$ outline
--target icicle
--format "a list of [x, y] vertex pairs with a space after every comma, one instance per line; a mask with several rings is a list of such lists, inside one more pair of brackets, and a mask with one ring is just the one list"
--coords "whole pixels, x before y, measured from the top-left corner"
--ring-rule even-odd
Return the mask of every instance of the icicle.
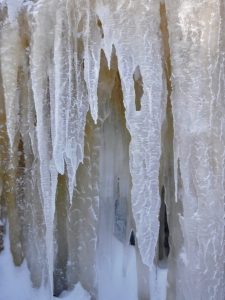
[[[159, 199], [158, 182], [160, 151], [160, 135], [163, 110], [162, 99], [162, 71], [160, 51], [161, 46], [159, 36], [157, 35], [159, 26], [159, 1], [145, 1], [128, 3], [124, 2], [120, 3], [116, 1], [104, 1], [104, 5], [99, 4], [98, 15], [102, 23], [107, 54], [109, 45], [114, 44], [118, 61], [118, 66], [122, 83], [127, 125], [129, 131], [131, 135], [130, 152], [130, 168], [132, 179], [132, 206], [137, 230], [138, 246], [144, 263], [148, 265], [152, 264], [154, 259], [159, 227], [158, 218], [160, 201]], [[138, 66], [143, 80], [143, 95], [141, 101], [141, 111], [136, 111], [135, 106], [135, 101], [133, 77], [135, 71]]]
[[86, 11], [86, 15], [84, 17], [84, 22], [85, 22], [83, 35], [84, 45], [84, 77], [87, 85], [89, 105], [90, 105], [90, 110], [95, 123], [97, 123], [98, 113], [98, 107], [97, 90], [99, 73], [100, 63], [101, 37], [102, 38], [100, 29], [97, 25], [98, 20], [95, 11], [95, 1], [90, 2], [89, 0], [85, 0]]
[[[47, 264], [47, 269], [50, 288], [50, 295], [52, 298], [53, 292], [53, 226], [55, 206], [55, 197], [57, 182], [57, 173], [51, 157], [51, 145], [49, 141], [51, 140], [50, 123], [49, 92], [49, 84], [48, 69], [50, 62], [51, 44], [53, 41], [51, 33], [53, 20], [51, 17], [54, 13], [55, 1], [38, 1], [35, 13], [35, 22], [33, 28], [31, 56], [31, 76], [33, 93], [37, 120], [36, 128], [37, 132], [38, 153], [40, 164], [41, 189], [43, 197], [44, 214], [46, 229], [46, 238]], [[46, 35], [46, 29], [49, 34], [50, 35]], [[48, 18], [45, 17], [48, 12]]]
[[9, 23], [9, 21], [5, 21], [5, 23], [1, 31], [1, 42], [0, 55], [2, 78], [4, 90], [5, 105], [7, 120], [7, 129], [11, 146], [13, 146], [14, 138], [18, 130], [19, 118], [19, 105], [18, 92], [17, 79], [18, 71], [21, 61], [21, 45], [19, 37], [18, 26], [17, 20], [12, 22], [14, 23]]
[[72, 197], [74, 186], [76, 183], [76, 172], [79, 165], [83, 160], [84, 152], [84, 137], [86, 117], [88, 109], [88, 95], [86, 85], [84, 78], [84, 43], [83, 36], [84, 32], [82, 32], [85, 20], [86, 10], [80, 10], [80, 4], [76, 2], [74, 3], [70, 1], [67, 5], [68, 27], [68, 42], [69, 86], [69, 104], [67, 114], [66, 141], [66, 158], [67, 170], [69, 181], [69, 189], [70, 199], [72, 202]]
[[53, 155], [55, 163], [57, 170], [60, 174], [64, 174], [64, 157], [66, 138], [65, 132], [66, 130], [66, 116], [68, 101], [68, 94], [69, 90], [68, 81], [68, 59], [66, 51], [67, 51], [66, 34], [65, 15], [63, 5], [59, 5], [57, 9], [56, 16], [55, 32], [54, 47], [54, 60], [55, 94], [54, 103], [50, 103], [55, 107], [54, 126], [55, 137], [53, 135]]
[[[55, 85], [54, 83], [55, 91], [54, 104], [52, 104], [55, 108], [54, 115], [54, 122], [52, 130], [55, 134], [53, 138], [53, 154], [58, 172], [62, 174], [64, 173], [64, 164], [65, 154], [67, 154], [69, 159], [73, 161], [71, 166], [74, 170], [75, 174], [77, 167], [76, 159], [77, 153], [73, 153], [74, 157], [73, 158], [67, 146], [71, 139], [77, 139], [76, 135], [71, 136], [71, 132], [68, 137], [68, 127], [71, 127], [70, 120], [70, 110], [74, 110], [72, 109], [74, 98], [74, 85], [73, 81], [75, 73], [73, 69], [73, 45], [71, 24], [72, 20], [71, 21], [73, 9], [71, 13], [64, 3], [61, 3], [58, 8], [56, 14], [54, 57], [54, 69]], [[77, 99], [76, 101], [83, 103], [81, 99]], [[79, 85], [77, 88], [82, 89]], [[74, 115], [73, 118], [78, 119]], [[76, 131], [74, 127], [73, 132]], [[74, 177], [73, 182], [74, 184]]]

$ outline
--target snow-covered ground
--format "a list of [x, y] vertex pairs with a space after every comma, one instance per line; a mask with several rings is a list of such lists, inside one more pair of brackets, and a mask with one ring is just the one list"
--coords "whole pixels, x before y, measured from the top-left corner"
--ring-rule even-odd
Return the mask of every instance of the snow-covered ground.
[[[20, 267], [16, 267], [13, 262], [12, 256], [10, 250], [9, 240], [9, 236], [7, 234], [5, 237], [4, 244], [5, 248], [0, 255], [0, 300], [50, 300], [48, 295], [48, 291], [43, 287], [36, 289], [32, 287], [32, 283], [30, 279], [30, 273], [28, 269], [26, 261], [25, 260]], [[61, 299], [70, 300], [90, 300], [90, 296], [87, 291], [84, 290], [79, 282], [72, 291], [66, 291], [61, 294], [59, 298]], [[55, 297], [54, 297], [54, 299], [59, 299]]]
[[[103, 276], [107, 276], [104, 272], [101, 273], [102, 277], [99, 283], [100, 292], [99, 299], [116, 300], [137, 300], [137, 282], [136, 265], [135, 248], [130, 246], [126, 254], [124, 253], [122, 244], [115, 238], [113, 239], [114, 249], [117, 255], [112, 258], [112, 267], [111, 274], [107, 274], [110, 276], [110, 280], [105, 280]], [[8, 234], [6, 234], [4, 242], [5, 247], [0, 256], [0, 300], [49, 300], [48, 291], [43, 287], [36, 289], [32, 287], [32, 283], [30, 279], [30, 274], [25, 260], [20, 267], [15, 267], [10, 251], [9, 238]], [[166, 285], [167, 269], [165, 265], [161, 267], [157, 267], [152, 274], [150, 285], [151, 287], [151, 299], [156, 300], [166, 300]], [[72, 291], [65, 291], [58, 297], [60, 298], [54, 297], [54, 299], [77, 300], [90, 300], [91, 298], [88, 292], [83, 289], [82, 285], [78, 282]], [[126, 255], [126, 269], [124, 269], [124, 255]]]

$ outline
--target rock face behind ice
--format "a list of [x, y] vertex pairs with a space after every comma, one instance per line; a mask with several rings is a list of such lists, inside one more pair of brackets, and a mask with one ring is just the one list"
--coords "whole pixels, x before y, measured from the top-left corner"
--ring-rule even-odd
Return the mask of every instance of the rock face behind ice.
[[[130, 299], [209, 300], [225, 300], [224, 250], [225, 126], [225, 3], [220, 0], [134, 0], [39, 0], [35, 1], [11, 0], [0, 0], [0, 252], [4, 247], [3, 236], [8, 233], [10, 246], [1, 253], [0, 260], [9, 257], [9, 248], [15, 267], [23, 271], [26, 262], [32, 284], [38, 290], [44, 289], [46, 300], [58, 295], [67, 299], [83, 297], [101, 300]], [[0, 270], [0, 283], [4, 278], [4, 272]], [[4, 295], [10, 296], [10, 291], [5, 291]], [[161, 266], [169, 272], [160, 271]]]

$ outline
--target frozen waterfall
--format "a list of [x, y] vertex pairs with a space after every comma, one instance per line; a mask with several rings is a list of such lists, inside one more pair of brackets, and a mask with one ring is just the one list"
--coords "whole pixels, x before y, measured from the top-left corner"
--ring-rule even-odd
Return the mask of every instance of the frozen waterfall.
[[224, 234], [225, 166], [225, 0], [0, 0], [0, 300], [51, 300], [59, 298], [71, 300], [225, 300], [225, 238]]

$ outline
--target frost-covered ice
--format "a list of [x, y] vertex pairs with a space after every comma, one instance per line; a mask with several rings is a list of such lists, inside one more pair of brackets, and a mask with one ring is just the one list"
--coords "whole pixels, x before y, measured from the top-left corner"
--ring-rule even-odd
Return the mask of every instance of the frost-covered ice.
[[225, 300], [224, 261], [225, 113], [225, 62], [225, 3], [220, 0], [134, 0], [39, 0], [35, 1], [11, 0], [0, 0], [0, 265], [1, 300], [35, 299], [51, 299], [59, 297], [66, 299], [129, 300], [144, 299], [161, 300], [199, 299]]
[[8, 9], [8, 16], [11, 21], [15, 20], [15, 18], [16, 18], [19, 11], [24, 1], [25, 0], [0, 0], [0, 4], [6, 4]]

